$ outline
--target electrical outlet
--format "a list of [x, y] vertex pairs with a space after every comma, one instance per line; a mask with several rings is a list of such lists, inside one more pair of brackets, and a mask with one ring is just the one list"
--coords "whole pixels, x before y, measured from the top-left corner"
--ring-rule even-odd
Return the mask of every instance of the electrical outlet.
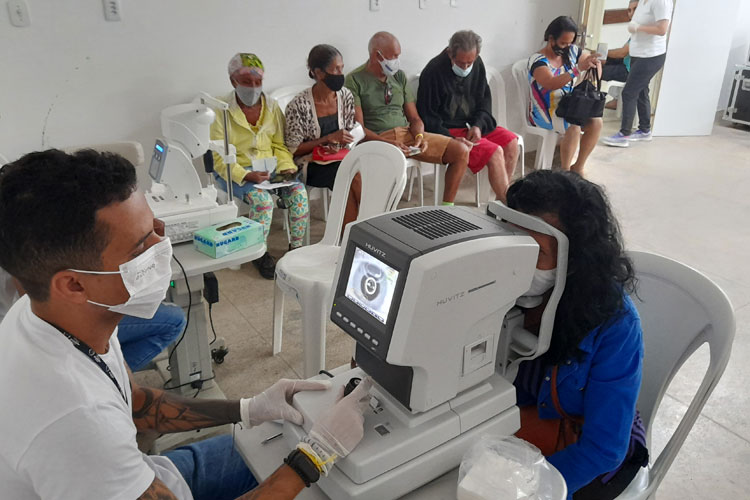
[[104, 16], [106, 21], [121, 21], [121, 5], [120, 0], [102, 0], [103, 7], [104, 11]]
[[419, 0], [419, 8], [422, 9], [426, 9], [427, 7], [427, 0]]
[[28, 27], [30, 24], [30, 17], [28, 7], [24, 0], [12, 0], [7, 2], [7, 7], [11, 24], [17, 27]]
[[379, 11], [380, 9], [380, 1], [382, 0], [370, 0], [369, 5], [370, 3], [370, 11]]

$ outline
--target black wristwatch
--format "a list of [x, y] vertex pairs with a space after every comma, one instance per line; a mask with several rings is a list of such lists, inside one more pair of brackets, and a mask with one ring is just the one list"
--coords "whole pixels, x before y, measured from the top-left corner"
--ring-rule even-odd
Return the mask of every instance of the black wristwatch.
[[298, 449], [294, 449], [283, 461], [298, 474], [308, 488], [313, 483], [317, 482], [320, 477], [320, 473], [317, 466], [312, 461], [310, 458]]

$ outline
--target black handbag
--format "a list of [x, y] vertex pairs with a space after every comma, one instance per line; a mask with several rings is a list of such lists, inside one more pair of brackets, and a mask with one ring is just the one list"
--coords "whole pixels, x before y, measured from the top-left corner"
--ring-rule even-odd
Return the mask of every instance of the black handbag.
[[556, 115], [564, 119], [569, 123], [576, 125], [583, 126], [591, 118], [602, 117], [603, 115], [606, 97], [606, 92], [601, 92], [601, 81], [597, 70], [595, 68], [585, 72], [583, 81], [573, 88], [572, 92], [563, 96], [556, 110]]

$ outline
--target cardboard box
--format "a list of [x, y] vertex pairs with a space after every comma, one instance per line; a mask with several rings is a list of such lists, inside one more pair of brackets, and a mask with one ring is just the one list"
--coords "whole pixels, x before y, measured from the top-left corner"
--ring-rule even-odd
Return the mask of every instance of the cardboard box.
[[199, 230], [194, 233], [194, 245], [195, 249], [214, 258], [220, 258], [251, 246], [263, 243], [264, 239], [262, 225], [245, 217], [237, 217], [237, 218]]

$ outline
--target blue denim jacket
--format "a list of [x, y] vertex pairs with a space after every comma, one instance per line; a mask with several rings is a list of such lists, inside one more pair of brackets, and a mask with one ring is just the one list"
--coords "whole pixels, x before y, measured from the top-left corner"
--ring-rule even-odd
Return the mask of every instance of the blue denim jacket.
[[[641, 381], [643, 353], [643, 343], [640, 319], [634, 305], [629, 297], [625, 296], [622, 311], [618, 316], [591, 331], [579, 344], [579, 348], [584, 354], [580, 360], [572, 359], [567, 360], [559, 366], [557, 379], [559, 400], [564, 411], [570, 415], [583, 416], [585, 421], [578, 442], [548, 457], [548, 461], [558, 469], [566, 480], [569, 493], [568, 497], [600, 475], [615, 470], [623, 461], [627, 453]], [[551, 399], [550, 386], [551, 368], [547, 368], [536, 402], [541, 418], [560, 418]], [[534, 404], [533, 400], [529, 401], [529, 394], [519, 389], [517, 393], [519, 405]]]

